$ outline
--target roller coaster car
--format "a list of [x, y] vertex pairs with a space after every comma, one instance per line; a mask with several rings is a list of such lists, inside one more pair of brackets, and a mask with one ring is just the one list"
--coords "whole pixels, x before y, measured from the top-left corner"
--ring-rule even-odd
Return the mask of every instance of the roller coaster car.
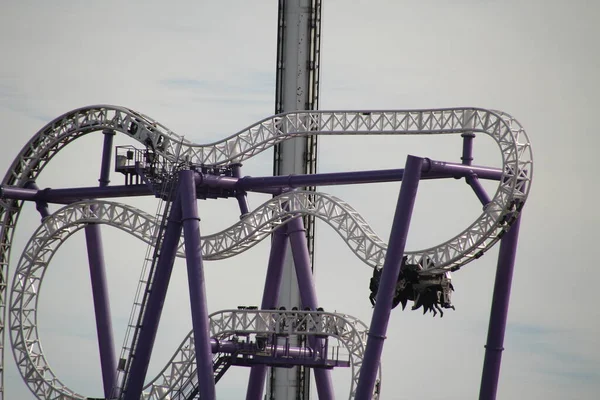
[[[401, 303], [403, 311], [409, 299], [415, 303], [411, 309], [416, 310], [423, 306], [423, 314], [430, 310], [435, 317], [439, 311], [441, 317], [443, 317], [443, 312], [442, 308], [448, 308], [455, 309], [451, 302], [451, 294], [454, 288], [451, 282], [450, 273], [446, 272], [434, 275], [422, 275], [419, 273], [423, 268], [421, 264], [408, 264], [406, 255], [402, 260], [401, 268], [397, 281], [396, 288], [392, 304], [392, 309]], [[371, 293], [369, 298], [373, 306], [375, 302], [381, 277], [382, 269], [375, 268], [373, 272], [373, 276], [370, 281], [370, 289]]]

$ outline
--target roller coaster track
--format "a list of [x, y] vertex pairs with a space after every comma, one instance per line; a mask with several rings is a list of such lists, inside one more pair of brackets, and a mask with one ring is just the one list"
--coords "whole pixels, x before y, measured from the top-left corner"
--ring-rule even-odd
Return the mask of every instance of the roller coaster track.
[[[363, 322], [351, 316], [337, 313], [302, 311], [231, 310], [221, 310], [210, 315], [211, 336], [216, 339], [227, 338], [235, 334], [247, 334], [282, 333], [290, 335], [297, 334], [315, 336], [328, 336], [340, 340], [347, 349], [350, 362], [352, 378], [349, 399], [354, 398], [356, 386], [365, 348], [368, 328]], [[144, 399], [158, 399], [157, 395], [164, 396], [182, 390], [185, 384], [195, 374], [194, 341], [192, 331], [185, 338], [167, 365], [145, 388]], [[372, 399], [379, 399], [378, 393], [374, 393]], [[382, 373], [379, 369], [379, 380]]]
[[[107, 129], [121, 132], [156, 150], [157, 156], [169, 162], [180, 160], [192, 164], [215, 166], [241, 162], [285, 140], [295, 137], [310, 135], [370, 135], [483, 133], [489, 135], [499, 146], [502, 157], [502, 176], [495, 194], [480, 216], [469, 226], [452, 239], [431, 248], [407, 253], [411, 263], [421, 259], [424, 273], [455, 269], [480, 256], [499, 239], [518, 215], [528, 195], [533, 169], [530, 143], [522, 127], [514, 118], [505, 113], [475, 108], [397, 111], [319, 111], [284, 113], [267, 118], [221, 141], [205, 145], [196, 145], [175, 134], [159, 123], [144, 115], [123, 107], [107, 106], [93, 106], [75, 110], [60, 116], [40, 130], [25, 146], [14, 161], [2, 182], [3, 186], [23, 187], [27, 181], [35, 179], [54, 155], [74, 140], [89, 133]], [[339, 232], [345, 232], [345, 239], [356, 254], [369, 265], [377, 268], [382, 263], [385, 247], [358, 214], [343, 202], [323, 195], [312, 200], [298, 191], [296, 197], [285, 200], [298, 203], [297, 213], [321, 216]], [[284, 198], [280, 196], [226, 231], [205, 238], [207, 254], [216, 254], [215, 258], [224, 258], [238, 253], [250, 247], [274, 229], [283, 214], [277, 212]], [[22, 205], [21, 201], [0, 198], [0, 346], [2, 365], [4, 357], [4, 332], [6, 308], [6, 284], [13, 236]], [[11, 339], [15, 331], [21, 331], [24, 347], [42, 349], [38, 342], [30, 341], [29, 337], [36, 328], [11, 325]], [[153, 218], [121, 205], [126, 211], [121, 218], [138, 217], [142, 223], [155, 224]], [[19, 306], [24, 316], [35, 312], [30, 298]], [[43, 379], [31, 384], [41, 387], [31, 389], [41, 396], [46, 396]], [[59, 226], [43, 229], [58, 229], [65, 238], [73, 234]], [[38, 259], [31, 259], [31, 269], [46, 265]], [[21, 281], [16, 286], [28, 287], [31, 282]], [[11, 296], [11, 316], [16, 309], [13, 305]], [[72, 392], [65, 388], [66, 399]], [[144, 229], [150, 233], [154, 228], [149, 226]], [[31, 360], [35, 366], [40, 357]], [[2, 383], [4, 369], [0, 370]], [[36, 374], [34, 368], [27, 372]], [[41, 377], [50, 370], [43, 370]], [[210, 249], [210, 242], [216, 247]]]
[[[43, 393], [48, 396], [50, 388], [54, 388], [60, 395], [74, 396], [55, 376], [44, 356], [36, 322], [40, 288], [51, 260], [62, 244], [71, 236], [91, 223], [108, 225], [126, 232], [150, 245], [157, 239], [156, 230], [160, 228], [160, 220], [134, 207], [119, 203], [106, 201], [84, 201], [67, 205], [46, 218], [34, 233], [27, 244], [19, 261], [11, 290], [9, 313], [9, 322], [12, 348], [22, 375], [36, 394]], [[356, 211], [340, 200], [320, 192], [292, 191], [269, 200], [233, 226], [219, 233], [202, 237], [202, 256], [207, 260], [216, 260], [234, 256], [252, 247], [291, 217], [306, 215], [313, 215], [329, 223], [338, 233], [359, 258], [372, 267], [379, 267], [383, 262], [387, 246], [369, 227]], [[183, 238], [179, 242], [177, 257], [184, 257]], [[41, 385], [39, 381], [44, 381], [47, 385]]]
[[[9, 320], [11, 343], [19, 369], [26, 382], [34, 393], [52, 397], [53, 389], [65, 398], [76, 398], [72, 392], [55, 377], [43, 353], [37, 327], [37, 309], [40, 289], [49, 263], [62, 244], [72, 235], [90, 223], [104, 224], [118, 228], [151, 245], [157, 238], [156, 231], [160, 226], [156, 218], [133, 207], [118, 203], [103, 201], [86, 201], [72, 204], [64, 207], [45, 219], [26, 245], [14, 276], [10, 299]], [[383, 261], [385, 245], [369, 228], [356, 212], [344, 203], [322, 193], [294, 191], [276, 197], [259, 207], [241, 221], [224, 231], [202, 238], [202, 254], [206, 260], [220, 259], [236, 255], [246, 250], [268, 236], [286, 218], [312, 214], [332, 224], [338, 222], [337, 231], [357, 254], [360, 244], [352, 236], [369, 237], [370, 243], [361, 250], [372, 249], [371, 259], [363, 259], [375, 266]], [[184, 257], [183, 240], [180, 240], [177, 256]]]

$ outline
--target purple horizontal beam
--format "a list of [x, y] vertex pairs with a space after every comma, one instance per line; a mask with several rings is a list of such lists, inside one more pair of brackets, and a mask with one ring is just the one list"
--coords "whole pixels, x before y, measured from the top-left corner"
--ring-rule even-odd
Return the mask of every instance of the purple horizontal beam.
[[[301, 347], [291, 346], [287, 347], [283, 345], [266, 345], [264, 349], [260, 353], [269, 353], [269, 355], [297, 357], [305, 356], [306, 357], [313, 357], [313, 349], [306, 347]], [[212, 353], [222, 353], [231, 354], [239, 351], [243, 351], [247, 352], [252, 350], [254, 345], [253, 343], [242, 342], [238, 341], [218, 341], [215, 339], [211, 339], [210, 342]]]
[[31, 201], [42, 200], [52, 203], [65, 204], [82, 199], [123, 197], [154, 195], [147, 185], [116, 185], [118, 186], [94, 187], [88, 187], [61, 189], [48, 189], [36, 190], [17, 187], [5, 186], [0, 187], [0, 196], [12, 199]]
[[[126, 197], [149, 196], [154, 194], [148, 185], [142, 184], [134, 185], [118, 185], [102, 187], [88, 187], [57, 189], [41, 189], [25, 188], [10, 186], [0, 186], [0, 197], [18, 200], [31, 201], [42, 201], [59, 204], [66, 204], [83, 199], [112, 198]], [[196, 174], [196, 181], [199, 182], [198, 187], [206, 186], [216, 188], [233, 189], [239, 178], [225, 177], [220, 177], [207, 175], [203, 176]], [[264, 188], [255, 191], [267, 194], [279, 194], [281, 190], [277, 189]]]
[[242, 178], [225, 176], [220, 176], [197, 173], [196, 178], [197, 186], [204, 186], [212, 188], [216, 188], [233, 190], [237, 189], [242, 190], [246, 190], [269, 194], [277, 195], [281, 193], [281, 190], [276, 188], [271, 188], [272, 185], [264, 186], [258, 186], [255, 188], [246, 188], [239, 184], [246, 178]]
[[[279, 357], [260, 355], [254, 355], [252, 358], [248, 357], [236, 357], [232, 359], [232, 365], [245, 367], [264, 366], [279, 367], [290, 368], [296, 366], [303, 366], [311, 368], [315, 370], [323, 370], [328, 371], [336, 367], [350, 367], [350, 362], [346, 360], [328, 360], [305, 357]], [[319, 399], [334, 399], [333, 396], [326, 397], [320, 396]]]
[[[271, 187], [298, 187], [374, 183], [401, 181], [404, 175], [404, 169], [389, 169], [387, 170], [377, 170], [350, 172], [313, 174], [309, 175], [293, 175], [269, 177], [245, 177], [240, 179], [238, 184], [230, 187], [246, 190], [254, 190]], [[502, 175], [502, 169], [478, 166], [470, 166], [454, 163], [449, 163], [427, 159], [423, 159], [421, 179], [461, 178], [469, 176], [476, 176], [480, 179], [500, 180]]]
[[[198, 188], [205, 186], [215, 188], [250, 191], [272, 194], [280, 194], [280, 188], [294, 187], [358, 184], [401, 181], [404, 175], [404, 169], [390, 169], [366, 171], [266, 177], [247, 177], [241, 178], [196, 174], [196, 181]], [[147, 185], [116, 185], [104, 187], [90, 187], [59, 189], [48, 189], [38, 190], [7, 186], [0, 187], [0, 197], [18, 200], [33, 201], [45, 201], [51, 203], [65, 204], [82, 199], [126, 197], [154, 195]], [[424, 158], [421, 179], [461, 178], [474, 176], [479, 179], [500, 180], [502, 175], [502, 170], [498, 168], [465, 165], [432, 160]]]
[[427, 176], [433, 174], [434, 176], [439, 174], [449, 177], [460, 178], [474, 175], [481, 179], [493, 180], [498, 181], [502, 179], [503, 170], [500, 168], [479, 166], [467, 165], [455, 163], [451, 163], [424, 158], [421, 172], [421, 179], [427, 179]]

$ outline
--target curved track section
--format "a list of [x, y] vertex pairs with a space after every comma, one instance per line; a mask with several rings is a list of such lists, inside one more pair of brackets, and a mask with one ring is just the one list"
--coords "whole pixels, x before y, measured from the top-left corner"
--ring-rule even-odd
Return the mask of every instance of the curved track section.
[[[367, 339], [368, 327], [357, 318], [347, 315], [334, 313], [303, 311], [230, 310], [222, 310], [209, 315], [210, 321], [211, 336], [218, 340], [241, 334], [263, 334], [284, 333], [290, 335], [329, 336], [337, 339], [342, 342], [348, 351], [351, 368], [352, 379], [349, 396], [349, 400], [354, 398], [360, 370]], [[170, 361], [157, 377], [146, 386], [143, 395], [144, 399], [157, 400], [181, 390], [196, 371], [193, 332], [190, 332], [178, 348]], [[379, 393], [374, 393], [371, 399], [375, 400], [379, 398]], [[379, 379], [381, 381], [381, 368], [378, 369]]]
[[[195, 145], [175, 134], [159, 123], [144, 115], [122, 107], [108, 106], [93, 106], [74, 110], [59, 117], [44, 127], [29, 141], [16, 158], [2, 181], [2, 185], [22, 187], [28, 180], [35, 179], [54, 155], [74, 140], [91, 132], [107, 129], [121, 132], [156, 150], [157, 155], [167, 161], [176, 162], [177, 158], [193, 164], [218, 165], [243, 161], [285, 140], [305, 135], [355, 135], [446, 134], [470, 132], [487, 134], [497, 142], [502, 155], [503, 175], [496, 193], [479, 218], [461, 233], [441, 245], [408, 254], [412, 262], [422, 259], [428, 261], [422, 264], [425, 273], [441, 269], [454, 269], [479, 256], [497, 240], [518, 214], [528, 195], [533, 168], [530, 143], [522, 127], [515, 119], [504, 113], [473, 108], [397, 111], [316, 111], [279, 114], [265, 119], [224, 140], [207, 145]], [[4, 338], [3, 331], [6, 308], [6, 281], [14, 231], [21, 208], [20, 201], [0, 199], [0, 265], [1, 269], [0, 284], [0, 348], [3, 360]], [[362, 249], [367, 243], [364, 237], [357, 237], [358, 242], [366, 243], [357, 247]], [[36, 343], [26, 344], [35, 347]]]
[[[105, 201], [83, 201], [66, 206], [46, 218], [27, 243], [16, 270], [11, 290], [9, 320], [11, 344], [18, 368], [27, 385], [40, 398], [80, 398], [57, 378], [51, 369], [43, 353], [37, 326], [37, 310], [40, 289], [49, 264], [57, 250], [70, 236], [90, 223], [110, 225], [126, 232], [149, 244], [155, 243], [158, 224], [154, 217], [128, 205]], [[201, 242], [204, 258], [208, 260], [234, 256], [246, 250], [265, 238], [288, 217], [312, 214], [328, 222], [362, 260], [375, 266], [383, 262], [386, 246], [370, 229], [368, 225], [351, 207], [332, 196], [321, 193], [295, 191], [281, 195], [266, 202], [233, 226], [222, 232], [204, 237]], [[184, 257], [182, 240], [179, 245], [178, 256]], [[357, 239], [369, 237], [369, 244]], [[164, 385], [156, 391], [163, 393]]]

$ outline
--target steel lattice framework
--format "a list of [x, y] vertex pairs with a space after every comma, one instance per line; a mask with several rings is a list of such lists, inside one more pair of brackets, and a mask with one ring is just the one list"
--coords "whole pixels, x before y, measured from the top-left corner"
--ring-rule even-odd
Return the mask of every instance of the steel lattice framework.
[[[11, 290], [9, 321], [12, 348], [19, 368], [27, 383], [34, 393], [52, 397], [53, 390], [68, 398], [75, 395], [55, 377], [43, 353], [37, 327], [37, 310], [40, 288], [50, 262], [59, 248], [70, 236], [90, 223], [104, 224], [118, 228], [151, 245], [155, 242], [158, 223], [154, 217], [134, 207], [119, 203], [103, 201], [84, 201], [65, 206], [44, 220], [26, 245], [18, 265]], [[288, 217], [313, 214], [329, 223], [364, 262], [374, 267], [380, 267], [387, 247], [370, 228], [360, 215], [348, 205], [335, 197], [320, 193], [292, 191], [271, 199], [242, 220], [223, 232], [203, 237], [202, 252], [205, 259], [212, 260], [227, 258], [241, 253], [265, 238]], [[184, 258], [183, 241], [179, 245], [178, 256]], [[358, 380], [357, 369], [352, 375]]]
[[[506, 113], [475, 108], [396, 111], [319, 111], [284, 113], [267, 118], [221, 141], [205, 145], [193, 144], [149, 117], [126, 108], [111, 106], [92, 106], [75, 110], [60, 116], [40, 130], [25, 146], [16, 158], [2, 181], [3, 186], [23, 187], [30, 180], [35, 180], [50, 160], [63, 148], [74, 140], [94, 131], [109, 130], [121, 132], [147, 146], [151, 146], [159, 157], [166, 162], [210, 166], [221, 166], [244, 161], [285, 140], [310, 135], [382, 135], [482, 133], [492, 137], [498, 145], [502, 155], [502, 176], [495, 194], [480, 216], [469, 226], [453, 238], [437, 246], [407, 253], [412, 263], [421, 261], [425, 274], [455, 269], [478, 257], [499, 239], [517, 217], [528, 195], [533, 169], [530, 143], [521, 125]], [[10, 331], [15, 357], [25, 380], [40, 398], [53, 398], [54, 388], [59, 388], [67, 398], [81, 398], [60, 383], [45, 362], [35, 323], [36, 294], [44, 272], [57, 247], [77, 230], [89, 223], [105, 223], [127, 231], [150, 245], [156, 241], [156, 222], [154, 218], [132, 207], [110, 202], [82, 202], [64, 208], [45, 221], [28, 244], [18, 265], [10, 303]], [[339, 199], [320, 193], [292, 191], [268, 201], [231, 227], [222, 232], [202, 238], [204, 257], [216, 259], [229, 257], [248, 249], [268, 235], [288, 218], [299, 215], [312, 215], [321, 218], [335, 229], [359, 258], [372, 267], [380, 267], [384, 259], [386, 246], [356, 211]], [[4, 360], [4, 332], [6, 308], [6, 284], [13, 236], [21, 208], [22, 201], [0, 198], [0, 358]]]
[[[274, 334], [321, 336], [328, 336], [339, 340], [347, 348], [352, 372], [352, 379], [349, 398], [354, 398], [358, 376], [364, 353], [368, 328], [363, 322], [351, 316], [337, 313], [302, 311], [229, 310], [228, 310], [221, 310], [210, 315], [211, 336], [216, 339], [228, 338], [238, 334]], [[144, 398], [158, 400], [179, 390], [194, 375], [195, 367], [193, 332], [190, 332], [182, 342], [169, 362], [156, 378], [145, 387]], [[379, 393], [374, 393], [372, 399], [379, 399]], [[378, 376], [381, 380], [381, 370]]]

